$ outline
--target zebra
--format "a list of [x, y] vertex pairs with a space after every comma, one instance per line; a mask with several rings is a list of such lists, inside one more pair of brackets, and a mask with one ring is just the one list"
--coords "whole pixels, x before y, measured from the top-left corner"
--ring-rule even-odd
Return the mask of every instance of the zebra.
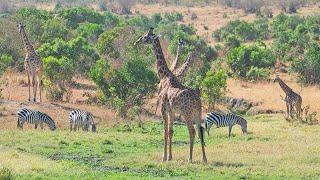
[[243, 133], [246, 134], [247, 134], [247, 121], [243, 118], [233, 113], [225, 114], [214, 112], [210, 112], [212, 113], [208, 113], [205, 118], [205, 127], [207, 131], [207, 132], [209, 136], [209, 132], [212, 125], [215, 124], [217, 128], [229, 126], [229, 138], [230, 138], [232, 127], [236, 124], [240, 125]]
[[88, 131], [89, 130], [89, 126], [91, 126], [91, 131], [96, 133], [97, 125], [98, 124], [94, 123], [92, 114], [89, 112], [84, 111], [80, 110], [72, 110], [69, 115], [70, 127], [70, 131], [75, 130], [73, 131], [79, 130], [79, 129], [81, 126], [84, 131]]
[[39, 111], [33, 110], [26, 108], [21, 108], [17, 113], [18, 119], [17, 123], [17, 127], [23, 129], [23, 124], [26, 122], [31, 124], [35, 124], [35, 128], [36, 130], [39, 123], [41, 127], [41, 129], [43, 129], [43, 123], [45, 123], [49, 126], [50, 130], [54, 131], [56, 128], [56, 127], [55, 123], [51, 117], [46, 114]]

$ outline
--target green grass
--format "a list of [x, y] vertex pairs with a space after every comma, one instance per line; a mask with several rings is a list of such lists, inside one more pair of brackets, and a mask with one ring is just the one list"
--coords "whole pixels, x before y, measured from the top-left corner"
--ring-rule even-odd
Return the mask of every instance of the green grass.
[[122, 123], [117, 127], [108, 127], [100, 128], [98, 133], [94, 133], [59, 131], [54, 132], [38, 130], [8, 130], [0, 131], [0, 179], [13, 179], [104, 179], [108, 178], [123, 179], [148, 179], [152, 178], [161, 179], [173, 178], [208, 179], [264, 179], [268, 178], [275, 179], [281, 179], [288, 178], [293, 179], [308, 178], [320, 178], [320, 134], [317, 126], [309, 126], [301, 124], [290, 124], [278, 116], [262, 115], [248, 118], [248, 129], [250, 133], [246, 136], [242, 135], [240, 127], [236, 126], [233, 130], [233, 137], [229, 139], [227, 135], [227, 128], [211, 129], [210, 136], [206, 136], [206, 148], [208, 160], [208, 164], [202, 164], [201, 159], [200, 143], [197, 137], [195, 145], [194, 164], [187, 163], [189, 146], [187, 128], [181, 125], [174, 125], [173, 161], [166, 163], [161, 162], [163, 149], [162, 124], [158, 122], [151, 122], [145, 123], [143, 128], [132, 125], [132, 131], [126, 131]]

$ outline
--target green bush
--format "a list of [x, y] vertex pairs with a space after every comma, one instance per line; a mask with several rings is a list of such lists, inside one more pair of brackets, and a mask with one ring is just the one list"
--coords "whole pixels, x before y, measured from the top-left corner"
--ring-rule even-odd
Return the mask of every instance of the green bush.
[[2, 54], [0, 57], [0, 75], [3, 74], [3, 73], [6, 69], [7, 68], [12, 65], [14, 61], [13, 62], [13, 57], [10, 55], [6, 54]]
[[226, 91], [227, 75], [225, 71], [221, 69], [222, 70], [218, 70], [215, 74], [213, 71], [209, 70], [206, 74], [201, 84], [201, 95], [204, 101], [204, 102], [207, 106], [209, 111], [213, 110], [215, 105], [217, 101], [218, 100], [224, 95]]
[[78, 36], [84, 37], [94, 41], [97, 40], [100, 34], [103, 33], [103, 29], [101, 25], [92, 23], [81, 23], [77, 29], [76, 29]]
[[11, 169], [5, 168], [1, 168], [0, 171], [0, 179], [3, 180], [11, 180], [15, 179], [15, 177]]
[[96, 83], [103, 94], [102, 95], [101, 100], [108, 104], [113, 108], [121, 115], [125, 116], [128, 109], [135, 106], [141, 106], [144, 101], [144, 97], [150, 94], [155, 91], [157, 80], [157, 78], [153, 71], [148, 68], [146, 62], [142, 59], [136, 58], [125, 62], [121, 68], [116, 69], [109, 65], [106, 61], [102, 60], [98, 61], [96, 65], [91, 70], [90, 76], [95, 83]]
[[51, 100], [55, 101], [59, 100], [59, 101], [63, 100], [63, 96], [67, 91], [67, 87], [69, 83], [70, 83], [73, 76], [73, 70], [72, 72], [73, 67], [72, 64], [68, 58], [56, 58], [51, 56], [43, 59], [44, 65], [44, 86], [47, 92], [47, 97]]
[[316, 42], [310, 42], [310, 46], [309, 46], [301, 59], [297, 58], [293, 61], [291, 68], [292, 71], [298, 73], [300, 82], [307, 84], [319, 84], [320, 82], [320, 45]]
[[73, 8], [65, 9], [59, 11], [57, 15], [65, 20], [68, 27], [75, 29], [78, 27], [79, 23], [89, 22], [90, 23], [100, 24], [104, 24], [105, 20], [105, 17], [96, 11], [86, 8], [81, 7], [77, 7]]
[[254, 45], [247, 46], [243, 45], [240, 46], [229, 51], [227, 55], [227, 62], [230, 67], [233, 71], [236, 74], [241, 77], [246, 78], [247, 72], [253, 67], [264, 68], [273, 67], [275, 63], [276, 60], [274, 55], [270, 49], [261, 48], [261, 47]]
[[264, 80], [268, 78], [269, 76], [270, 78], [270, 74], [269, 70], [265, 69], [266, 68], [262, 68], [254, 67], [252, 66], [248, 72], [247, 72], [246, 76], [248, 80], [255, 81]]
[[221, 28], [213, 32], [212, 37], [218, 41], [222, 41], [227, 39], [228, 36], [235, 36], [239, 37], [242, 41], [251, 41], [257, 39], [264, 39], [268, 37], [269, 32], [268, 21], [266, 18], [262, 18], [257, 20], [252, 23], [247, 23], [249, 22], [237, 20], [229, 22], [227, 26]]

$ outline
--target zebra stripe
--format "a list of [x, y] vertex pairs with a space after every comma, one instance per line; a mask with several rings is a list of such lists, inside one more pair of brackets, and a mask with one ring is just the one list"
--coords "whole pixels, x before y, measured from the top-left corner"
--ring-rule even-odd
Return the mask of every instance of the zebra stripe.
[[51, 117], [46, 114], [39, 111], [37, 111], [25, 108], [21, 108], [17, 113], [18, 118], [17, 127], [23, 129], [23, 124], [26, 122], [30, 124], [35, 124], [35, 129], [37, 129], [38, 124], [40, 124], [42, 129], [43, 129], [43, 123], [47, 124], [52, 131], [53, 131], [57, 128], [56, 127], [55, 123]]
[[75, 131], [81, 127], [84, 131], [88, 131], [90, 125], [91, 127], [92, 132], [95, 132], [96, 130], [96, 124], [94, 123], [92, 114], [89, 112], [84, 111], [80, 110], [74, 110], [70, 112], [69, 117], [70, 126], [70, 130], [71, 132], [73, 128]]
[[209, 135], [210, 128], [214, 125], [218, 128], [220, 127], [224, 127], [228, 126], [229, 128], [229, 138], [231, 134], [232, 127], [236, 124], [240, 125], [243, 132], [243, 133], [247, 133], [247, 121], [243, 118], [234, 114], [225, 114], [214, 112], [210, 112], [212, 113], [208, 113], [205, 118], [205, 125], [208, 135]]

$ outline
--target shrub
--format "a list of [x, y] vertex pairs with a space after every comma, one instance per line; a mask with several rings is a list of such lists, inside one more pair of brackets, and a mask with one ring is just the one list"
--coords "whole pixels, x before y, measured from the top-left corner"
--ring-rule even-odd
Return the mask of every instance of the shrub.
[[227, 26], [221, 28], [213, 32], [212, 37], [213, 35], [213, 38], [219, 41], [226, 40], [226, 39], [229, 35], [233, 35], [238, 36], [241, 40], [246, 41], [251, 41], [257, 39], [265, 39], [268, 35], [269, 31], [268, 24], [268, 20], [266, 19], [259, 19], [251, 23], [247, 23], [249, 22], [237, 20], [229, 22]]
[[191, 15], [191, 20], [194, 20], [198, 18], [196, 14], [196, 13], [193, 12]]
[[44, 65], [44, 86], [47, 91], [47, 97], [51, 100], [55, 101], [59, 101], [63, 100], [63, 96], [67, 91], [67, 87], [68, 85], [71, 81], [73, 74], [73, 70], [72, 72], [73, 67], [72, 64], [68, 58], [55, 58], [51, 56], [43, 59]]
[[242, 45], [229, 51], [227, 55], [227, 62], [228, 64], [235, 74], [239, 75], [238, 76], [246, 78], [247, 73], [252, 67], [265, 68], [271, 67], [274, 66], [276, 60], [274, 55], [270, 49], [267, 49], [259, 47], [255, 45], [248, 46]]
[[225, 71], [221, 69], [222, 70], [218, 70], [215, 74], [213, 71], [209, 70], [206, 74], [201, 84], [201, 90], [202, 94], [201, 94], [204, 101], [207, 106], [209, 111], [213, 110], [217, 101], [218, 100], [225, 94], [226, 90], [227, 75], [226, 75]]
[[144, 97], [154, 92], [157, 82], [157, 78], [155, 74], [148, 68], [146, 63], [141, 59], [134, 59], [125, 62], [119, 69], [115, 69], [109, 65], [105, 61], [101, 60], [93, 67], [91, 71], [90, 76], [95, 83], [96, 83], [103, 94], [102, 95], [101, 100], [108, 104], [113, 108], [121, 115], [126, 115], [126, 111], [132, 107], [137, 106], [141, 106], [144, 101]]
[[81, 23], [77, 29], [76, 30], [78, 35], [90, 39], [88, 40], [93, 40], [93, 41], [97, 40], [100, 34], [103, 33], [103, 30], [101, 25], [92, 23]]
[[79, 7], [74, 7], [76, 8], [71, 8], [62, 10], [58, 12], [58, 16], [62, 18], [67, 21], [66, 22], [67, 26], [74, 29], [78, 27], [79, 23], [83, 23], [86, 22], [98, 24], [103, 24], [105, 20], [105, 17], [99, 13], [93, 10], [87, 8]]
[[98, 3], [99, 10], [102, 11], [106, 11], [107, 9], [106, 1], [105, 3], [104, 0], [100, 0]]
[[248, 72], [247, 72], [246, 76], [248, 80], [255, 81], [263, 80], [267, 79], [270, 75], [270, 74], [269, 70], [265, 69], [266, 68], [262, 68], [254, 67], [252, 66]]
[[6, 167], [0, 169], [0, 179], [3, 180], [11, 180], [15, 179], [14, 175], [11, 169], [5, 168]]
[[165, 13], [164, 15], [164, 19], [170, 22], [181, 21], [183, 20], [183, 15], [181, 13], [177, 12], [174, 12], [170, 13]]
[[7, 69], [6, 68], [12, 65], [14, 61], [13, 62], [13, 57], [10, 55], [6, 54], [2, 54], [0, 57], [0, 75], [4, 73], [3, 72]]
[[300, 82], [307, 84], [319, 84], [320, 82], [320, 47], [318, 43], [316, 42], [311, 42], [304, 55], [302, 59], [296, 58], [293, 62], [291, 69], [292, 71], [298, 73]]

